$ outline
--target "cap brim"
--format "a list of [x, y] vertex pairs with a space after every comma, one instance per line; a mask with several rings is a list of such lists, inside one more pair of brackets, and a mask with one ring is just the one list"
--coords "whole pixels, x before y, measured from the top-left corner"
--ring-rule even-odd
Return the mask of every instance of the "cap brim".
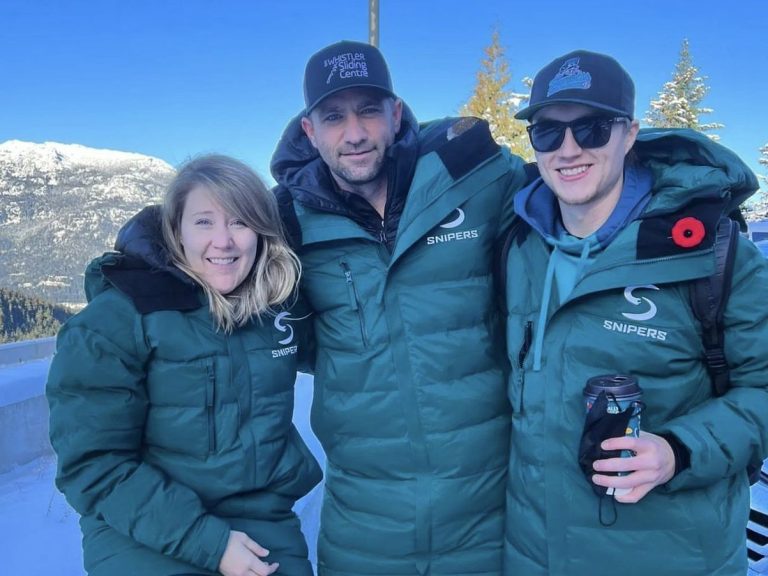
[[533, 105], [527, 107], [515, 114], [514, 118], [521, 120], [528, 120], [537, 112], [543, 108], [557, 104], [580, 104], [595, 109], [615, 113], [621, 116], [627, 116], [626, 112], [617, 108], [597, 104], [591, 101], [574, 98], [567, 98], [559, 99], [555, 98]]
[[321, 97], [317, 99], [309, 106], [305, 108], [305, 115], [309, 115], [314, 108], [327, 98], [332, 95], [351, 88], [365, 88], [374, 89], [384, 94], [393, 98], [397, 98], [397, 96], [392, 92], [381, 86], [365, 83], [354, 84], [350, 84], [337, 88], [326, 93]]

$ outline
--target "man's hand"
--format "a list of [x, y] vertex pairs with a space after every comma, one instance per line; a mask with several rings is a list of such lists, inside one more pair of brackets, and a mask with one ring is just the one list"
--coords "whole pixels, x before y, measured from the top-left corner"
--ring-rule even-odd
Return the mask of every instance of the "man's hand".
[[675, 460], [674, 453], [668, 442], [659, 436], [640, 430], [640, 438], [628, 437], [611, 438], [602, 442], [601, 447], [605, 450], [629, 450], [635, 453], [634, 457], [605, 459], [595, 461], [593, 467], [596, 472], [628, 472], [626, 476], [609, 476], [598, 473], [592, 476], [592, 481], [597, 485], [622, 490], [613, 497], [620, 503], [636, 503], [657, 486], [665, 483], [671, 479], [675, 470]]
[[218, 568], [219, 572], [224, 576], [266, 576], [275, 572], [279, 567], [278, 563], [270, 564], [261, 560], [270, 553], [242, 532], [236, 531], [230, 531], [228, 542]]

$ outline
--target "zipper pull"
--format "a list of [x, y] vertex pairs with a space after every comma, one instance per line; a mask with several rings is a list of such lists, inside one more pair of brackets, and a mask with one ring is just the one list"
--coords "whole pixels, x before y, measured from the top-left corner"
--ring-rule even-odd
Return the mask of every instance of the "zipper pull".
[[350, 303], [354, 311], [356, 311], [360, 322], [361, 337], [364, 347], [368, 348], [368, 338], [363, 315], [363, 311], [364, 309], [355, 285], [353, 279], [351, 271], [346, 261], [339, 262], [339, 264], [343, 271], [346, 281], [350, 298]]
[[346, 262], [343, 261], [339, 264], [343, 272], [347, 286], [350, 299], [350, 303], [353, 310], [357, 311], [359, 308], [358, 300], [359, 300], [352, 276], [351, 270]]

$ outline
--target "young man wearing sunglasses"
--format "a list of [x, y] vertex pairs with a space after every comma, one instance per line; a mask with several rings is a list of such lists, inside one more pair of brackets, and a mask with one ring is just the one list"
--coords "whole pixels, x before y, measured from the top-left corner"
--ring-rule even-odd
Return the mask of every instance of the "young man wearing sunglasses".
[[[612, 57], [580, 50], [555, 59], [536, 75], [529, 105], [517, 117], [531, 121], [528, 129], [541, 177], [515, 195], [517, 219], [505, 243], [508, 354], [512, 367], [507, 391], [513, 408], [512, 441], [508, 483], [505, 575], [595, 575], [731, 575], [747, 573], [744, 536], [749, 496], [746, 467], [761, 462], [768, 452], [768, 309], [758, 295], [768, 291], [768, 265], [748, 240], [738, 237], [731, 291], [724, 317], [725, 351], [732, 385], [724, 395], [716, 397], [704, 359], [700, 325], [692, 318], [689, 290], [692, 280], [711, 276], [715, 270], [714, 241], [719, 221], [758, 188], [755, 176], [732, 152], [694, 131], [669, 129], [641, 130], [634, 116], [634, 85], [628, 74]], [[585, 427], [584, 385], [591, 377], [617, 373], [637, 379], [644, 395], [639, 437], [624, 436], [625, 422], [618, 432], [597, 436], [603, 452], [585, 464], [579, 453], [594, 430]], [[610, 398], [601, 423], [612, 423], [611, 413], [625, 408]]]

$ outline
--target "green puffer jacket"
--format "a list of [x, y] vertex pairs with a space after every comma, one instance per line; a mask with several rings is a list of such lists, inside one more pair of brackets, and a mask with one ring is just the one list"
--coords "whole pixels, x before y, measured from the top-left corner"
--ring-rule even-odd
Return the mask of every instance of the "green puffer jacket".
[[271, 318], [255, 321], [229, 335], [214, 331], [208, 306], [195, 286], [172, 272], [149, 268], [144, 262], [119, 254], [107, 254], [91, 263], [85, 277], [90, 304], [61, 329], [48, 380], [51, 440], [58, 457], [57, 485], [81, 517], [85, 568], [91, 576], [167, 576], [184, 573], [215, 574], [231, 530], [240, 530], [271, 551], [268, 560], [281, 562], [280, 574], [312, 576], [305, 543], [292, 505], [321, 480], [320, 469], [291, 423], [297, 351]]
[[[430, 574], [498, 575], [501, 571], [505, 474], [508, 455], [509, 410], [505, 395], [506, 365], [491, 272], [493, 250], [503, 226], [510, 220], [513, 192], [523, 185], [522, 164], [495, 145], [484, 122], [461, 132], [457, 118], [429, 125], [416, 135], [415, 125], [407, 125], [387, 157], [398, 160], [394, 172], [411, 172], [393, 251], [346, 216], [344, 207], [333, 204], [322, 183], [330, 180], [322, 163], [300, 133], [278, 148], [278, 167], [272, 170], [283, 189], [277, 192], [284, 205], [287, 186], [303, 240], [299, 253], [303, 266], [302, 290], [316, 314], [314, 326], [317, 349], [312, 425], [327, 454], [326, 485], [318, 547], [318, 567], [323, 576]], [[307, 154], [304, 162], [294, 154], [302, 145]], [[413, 171], [404, 168], [413, 159]]]
[[[558, 290], [552, 290], [545, 326], [538, 324], [550, 247], [538, 232], [519, 232], [507, 256], [508, 354], [513, 366], [508, 388], [513, 409], [511, 458], [508, 483], [505, 573], [509, 576], [648, 576], [743, 576], [746, 572], [745, 527], [750, 506], [746, 467], [761, 462], [768, 452], [768, 308], [763, 297], [768, 291], [768, 266], [748, 239], [739, 238], [731, 294], [725, 314], [725, 350], [731, 369], [732, 388], [722, 398], [715, 397], [704, 363], [701, 327], [692, 314], [689, 292], [690, 280], [714, 273], [713, 240], [718, 217], [735, 207], [757, 188], [756, 178], [734, 154], [700, 134], [682, 130], [641, 130], [634, 151], [653, 176], [652, 196], [639, 218], [629, 223], [595, 259], [564, 302], [558, 302]], [[600, 525], [599, 501], [576, 461], [586, 412], [582, 390], [588, 377], [622, 372], [636, 376], [644, 392], [641, 429], [656, 434], [673, 434], [690, 452], [690, 466], [634, 504], [616, 504], [616, 522], [611, 526]], [[603, 519], [611, 518], [613, 500], [602, 500]]]

